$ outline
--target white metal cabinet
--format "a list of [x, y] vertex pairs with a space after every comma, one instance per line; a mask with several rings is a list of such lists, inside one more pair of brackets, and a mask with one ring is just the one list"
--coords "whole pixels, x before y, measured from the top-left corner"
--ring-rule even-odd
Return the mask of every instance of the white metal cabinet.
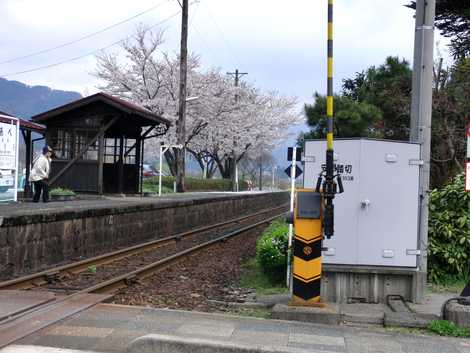
[[[356, 263], [357, 258], [357, 226], [358, 218], [356, 212], [351, 212], [350, 205], [359, 200], [359, 182], [357, 182], [360, 162], [360, 144], [353, 140], [342, 140], [340, 152], [335, 154], [335, 164], [343, 167], [343, 173], [346, 165], [349, 171], [343, 175], [343, 179], [353, 179], [351, 180], [344, 180], [345, 193], [337, 196], [334, 203], [335, 211], [335, 219], [341, 221], [335, 221], [335, 234], [331, 239], [324, 242], [324, 246], [331, 250], [323, 253], [325, 263]], [[318, 176], [324, 165], [325, 165], [326, 141], [308, 141], [305, 146], [305, 161], [304, 186], [307, 188], [315, 188]]]
[[[335, 234], [333, 238], [324, 242], [324, 246], [331, 250], [323, 253], [325, 263], [340, 264], [386, 266], [416, 267], [416, 255], [412, 254], [417, 247], [419, 168], [419, 145], [411, 143], [361, 139], [345, 139], [335, 141], [335, 163], [342, 175], [345, 193], [335, 197]], [[305, 150], [305, 168], [304, 187], [315, 188], [318, 174], [325, 162], [325, 153], [326, 143], [322, 141], [306, 141]]]

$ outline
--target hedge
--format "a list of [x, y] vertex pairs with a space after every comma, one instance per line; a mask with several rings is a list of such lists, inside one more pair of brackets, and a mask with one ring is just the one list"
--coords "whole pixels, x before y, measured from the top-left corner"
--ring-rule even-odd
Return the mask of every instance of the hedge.
[[[185, 186], [187, 191], [231, 191], [231, 180], [227, 179], [205, 179], [190, 177], [185, 177]], [[174, 185], [175, 177], [170, 176], [168, 177], [162, 177], [162, 186], [172, 190]], [[144, 180], [144, 185], [152, 186], [156, 185], [158, 187], [159, 177], [153, 177]], [[239, 191], [247, 190], [248, 184], [243, 180], [239, 180]]]
[[445, 278], [454, 277], [458, 277], [462, 278], [469, 275], [470, 265], [470, 193], [465, 192], [465, 178], [464, 174], [460, 174], [449, 183], [442, 188], [433, 190], [430, 195], [429, 216], [428, 272], [428, 277], [431, 282], [438, 283]]

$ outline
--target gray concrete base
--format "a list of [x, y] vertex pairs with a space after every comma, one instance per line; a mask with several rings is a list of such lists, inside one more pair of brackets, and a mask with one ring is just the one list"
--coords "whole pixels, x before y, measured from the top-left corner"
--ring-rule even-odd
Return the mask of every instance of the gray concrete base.
[[290, 300], [291, 299], [290, 294], [276, 294], [272, 295], [260, 295], [256, 297], [257, 302], [262, 303], [269, 307], [273, 307], [277, 304], [288, 304]]
[[328, 303], [324, 308], [318, 307], [298, 307], [281, 304], [276, 304], [272, 311], [272, 317], [276, 319], [298, 321], [322, 324], [326, 324], [337, 325], [341, 323], [359, 325], [374, 325], [383, 326], [384, 320], [384, 315], [385, 307], [381, 304], [342, 304]]
[[302, 353], [313, 352], [310, 350], [296, 349], [279, 349], [274, 347], [260, 346], [253, 346], [243, 345], [236, 343], [219, 341], [204, 339], [192, 338], [155, 334], [151, 334], [138, 338], [129, 344], [127, 349], [127, 353], [211, 353], [294, 353], [292, 352]]
[[384, 313], [386, 309], [384, 305], [380, 304], [346, 304], [340, 306], [341, 321], [345, 323], [357, 324], [372, 325], [377, 325], [382, 326], [384, 322]]
[[431, 318], [417, 314], [410, 313], [404, 312], [387, 312], [384, 316], [384, 326], [389, 327], [395, 327], [418, 328], [426, 328], [431, 320]]
[[341, 317], [339, 305], [334, 303], [326, 305], [324, 308], [316, 307], [296, 307], [283, 304], [277, 304], [273, 307], [272, 316], [275, 319], [298, 321], [306, 322], [323, 324], [338, 325], [341, 321]]
[[[386, 306], [382, 304], [334, 304], [329, 303], [325, 308], [297, 307], [280, 304], [276, 304], [272, 311], [272, 317], [276, 319], [307, 322], [311, 323], [337, 325], [342, 324], [360, 326], [366, 325], [369, 326], [404, 327], [413, 328], [425, 328], [431, 320], [439, 319], [439, 316], [431, 313], [401, 312], [393, 312]], [[466, 314], [470, 314], [470, 309]]]
[[461, 305], [456, 302], [452, 302], [447, 305], [446, 316], [446, 318], [450, 321], [451, 321], [460, 326], [465, 326], [470, 327], [470, 306]]
[[321, 292], [321, 297], [327, 302], [345, 303], [357, 301], [369, 303], [385, 303], [387, 295], [400, 295], [407, 301], [418, 304], [423, 302], [426, 277], [426, 273], [410, 268], [400, 268], [369, 266], [353, 266], [324, 264], [323, 268]]

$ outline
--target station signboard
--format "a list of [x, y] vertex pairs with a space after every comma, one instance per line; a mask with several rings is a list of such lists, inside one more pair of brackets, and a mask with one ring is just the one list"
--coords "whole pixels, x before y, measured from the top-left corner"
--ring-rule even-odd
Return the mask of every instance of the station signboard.
[[0, 201], [17, 201], [17, 183], [18, 171], [19, 127], [19, 120], [12, 117], [0, 116], [1, 120], [0, 121]]

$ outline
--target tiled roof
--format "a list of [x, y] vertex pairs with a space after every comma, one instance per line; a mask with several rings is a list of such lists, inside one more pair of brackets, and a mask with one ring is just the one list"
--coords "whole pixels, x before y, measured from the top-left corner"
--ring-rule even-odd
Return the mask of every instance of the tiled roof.
[[166, 125], [171, 125], [170, 121], [138, 105], [102, 92], [100, 92], [93, 95], [80, 99], [43, 113], [33, 116], [32, 120], [36, 122], [43, 122], [73, 110], [95, 102], [100, 101], [105, 103], [129, 114], [134, 114], [146, 119]]
[[[37, 132], [42, 133], [45, 131], [45, 127], [43, 126], [27, 120], [19, 118], [16, 118], [19, 120], [20, 124], [20, 128]], [[6, 123], [10, 123], [12, 121], [11, 119], [13, 116], [3, 112], [0, 112], [0, 122]]]

